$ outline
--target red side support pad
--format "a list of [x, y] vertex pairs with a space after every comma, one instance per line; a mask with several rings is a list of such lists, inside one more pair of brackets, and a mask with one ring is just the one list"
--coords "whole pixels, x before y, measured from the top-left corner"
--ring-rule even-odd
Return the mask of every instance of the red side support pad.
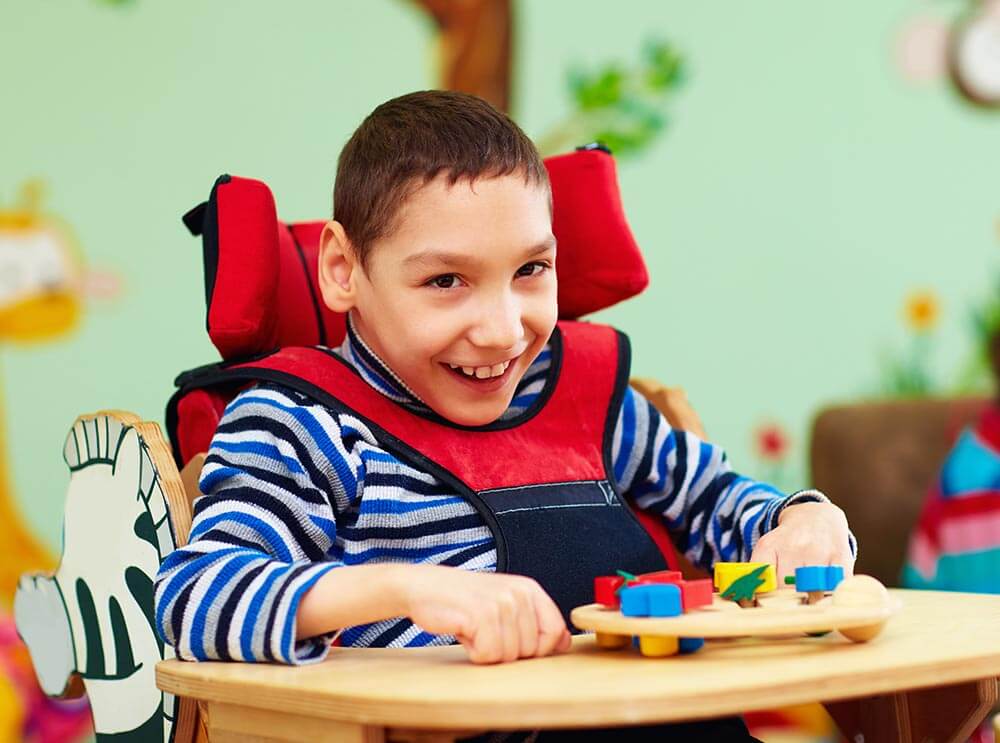
[[176, 436], [181, 462], [186, 464], [196, 454], [208, 451], [209, 445], [223, 413], [227, 401], [220, 392], [201, 389], [196, 389], [186, 394], [178, 401], [177, 412], [178, 422]]
[[318, 287], [318, 250], [323, 221], [287, 225], [277, 219], [274, 199], [268, 187], [260, 181], [230, 176], [217, 182], [208, 206], [214, 218], [209, 220], [205, 234], [205, 265], [212, 291], [208, 312], [208, 331], [213, 342], [225, 359], [244, 357], [290, 345], [338, 345], [345, 335], [345, 317], [331, 311], [323, 304]]
[[639, 293], [648, 285], [649, 277], [640, 251], [625, 217], [621, 201], [614, 160], [608, 153], [598, 150], [588, 150], [548, 158], [545, 162], [550, 177], [553, 199], [553, 231], [558, 241], [557, 272], [559, 279], [559, 316], [564, 319], [575, 319], [610, 306]]
[[679, 566], [679, 561], [672, 541], [662, 519], [651, 513], [635, 509], [635, 514], [640, 523], [659, 548], [667, 562], [669, 568], [676, 570]]
[[278, 278], [278, 246], [277, 217], [273, 197], [266, 184], [249, 179], [234, 177], [217, 182], [209, 202], [209, 210], [214, 210], [216, 233], [211, 235], [211, 227], [205, 227], [205, 257], [206, 281], [213, 287], [209, 299], [207, 324], [210, 337], [224, 358], [256, 353], [267, 348], [275, 337]]

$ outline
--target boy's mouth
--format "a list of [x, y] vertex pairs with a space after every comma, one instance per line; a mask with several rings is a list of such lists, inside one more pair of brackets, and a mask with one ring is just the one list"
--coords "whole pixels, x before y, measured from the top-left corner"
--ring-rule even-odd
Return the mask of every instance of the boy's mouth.
[[459, 381], [481, 392], [491, 392], [502, 388], [511, 374], [511, 370], [516, 364], [519, 356], [499, 364], [490, 366], [466, 367], [444, 363], [441, 364], [454, 377]]

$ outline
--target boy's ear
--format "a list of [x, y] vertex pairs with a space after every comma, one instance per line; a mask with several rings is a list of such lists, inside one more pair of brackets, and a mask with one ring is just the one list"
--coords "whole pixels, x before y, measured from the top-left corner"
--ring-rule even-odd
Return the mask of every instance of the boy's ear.
[[324, 227], [321, 235], [318, 265], [320, 291], [325, 305], [332, 311], [346, 313], [356, 305], [356, 294], [357, 274], [361, 269], [357, 261], [356, 255], [343, 227], [338, 221], [330, 220]]

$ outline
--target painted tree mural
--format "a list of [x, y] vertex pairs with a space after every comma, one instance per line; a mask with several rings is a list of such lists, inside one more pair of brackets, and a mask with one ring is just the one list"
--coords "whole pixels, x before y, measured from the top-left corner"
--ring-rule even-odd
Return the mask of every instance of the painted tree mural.
[[[664, 40], [650, 40], [643, 46], [638, 63], [626, 65], [614, 61], [591, 69], [573, 68], [567, 77], [571, 106], [569, 113], [535, 138], [542, 156], [557, 154], [592, 141], [600, 141], [620, 157], [635, 154], [646, 148], [666, 127], [665, 107], [684, 80], [684, 59], [674, 46]], [[513, 6], [510, 0], [411, 0], [412, 4], [424, 10], [432, 19], [437, 35], [440, 87], [474, 94], [487, 100], [500, 109], [510, 114], [513, 88], [512, 53], [515, 47]]]
[[413, 0], [414, 4], [426, 11], [434, 22], [438, 33], [439, 77], [444, 88], [473, 94], [485, 99], [501, 110], [509, 112], [511, 88], [512, 11], [511, 0]]

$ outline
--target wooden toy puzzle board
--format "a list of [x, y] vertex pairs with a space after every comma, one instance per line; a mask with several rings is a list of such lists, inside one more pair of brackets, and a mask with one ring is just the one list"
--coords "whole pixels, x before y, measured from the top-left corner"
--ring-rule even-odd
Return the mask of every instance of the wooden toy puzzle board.
[[860, 627], [884, 622], [901, 607], [896, 598], [888, 606], [866, 607], [842, 607], [833, 605], [831, 596], [826, 596], [817, 603], [809, 605], [801, 603], [803, 595], [791, 589], [780, 589], [771, 593], [758, 595], [759, 606], [743, 608], [731, 601], [714, 596], [712, 605], [673, 617], [625, 617], [617, 610], [594, 604], [578, 607], [571, 612], [571, 620], [578, 628], [607, 634], [715, 638], [746, 636], [775, 636]]

